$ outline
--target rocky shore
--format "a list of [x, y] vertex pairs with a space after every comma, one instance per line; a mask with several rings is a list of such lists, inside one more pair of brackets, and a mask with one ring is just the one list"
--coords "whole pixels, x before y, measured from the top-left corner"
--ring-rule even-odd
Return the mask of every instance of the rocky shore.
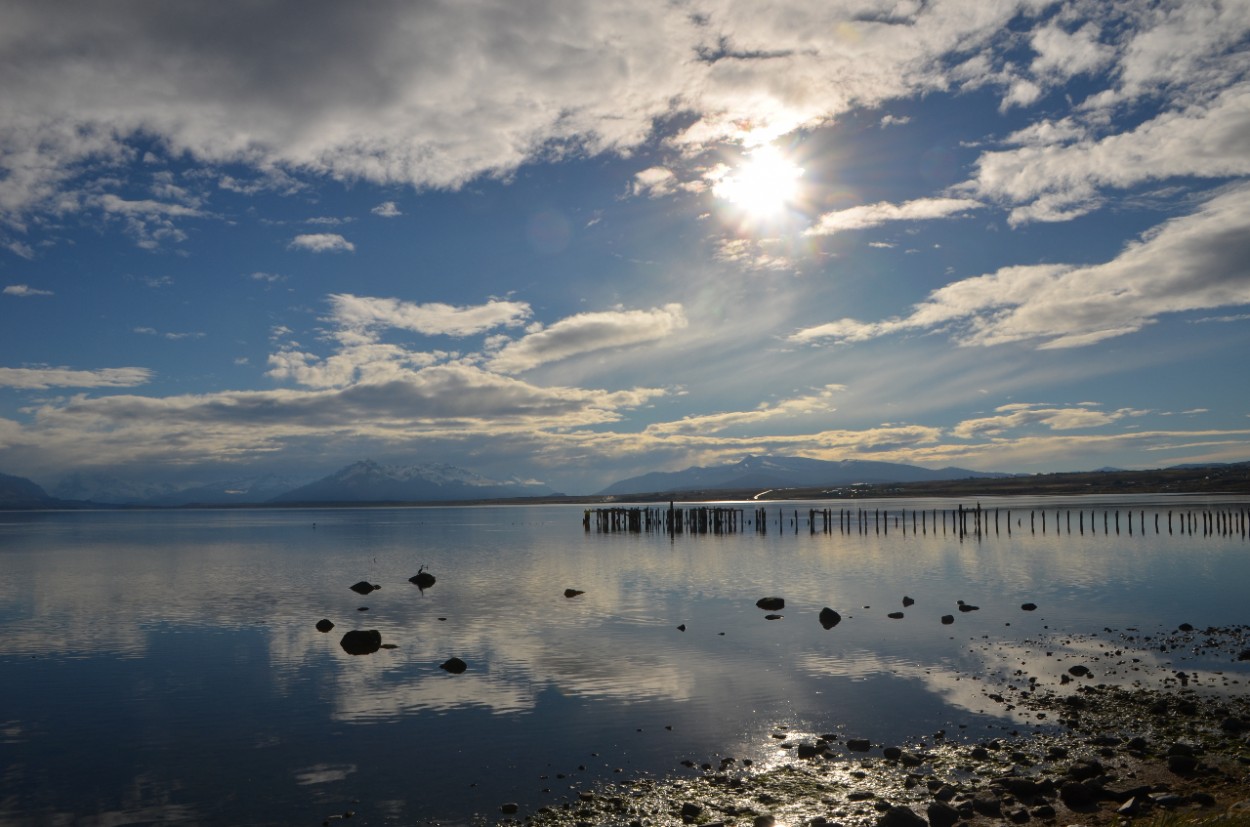
[[[1169, 814], [1232, 815], [1234, 825], [1250, 823], [1250, 627], [1196, 629], [1186, 624], [1166, 637], [1127, 634], [1105, 664], [1075, 665], [1048, 686], [1020, 672], [1007, 680], [985, 681], [984, 696], [1022, 723], [1002, 737], [979, 741], [962, 741], [957, 733], [935, 732], [902, 744], [880, 744], [850, 736], [774, 733], [780, 759], [765, 767], [724, 757], [701, 765], [695, 777], [648, 779], [590, 789], [529, 814], [510, 815], [500, 823], [553, 827], [705, 825], [709, 827], [861, 827], [940, 827], [1020, 824], [1089, 825], [1117, 824]], [[1143, 653], [1174, 650], [1202, 660], [1202, 671], [1155, 667], [1155, 673], [1099, 683], [1100, 676], [1137, 672], [1137, 666], [1116, 670], [1109, 665], [1150, 662], [1133, 656], [1134, 645]]]

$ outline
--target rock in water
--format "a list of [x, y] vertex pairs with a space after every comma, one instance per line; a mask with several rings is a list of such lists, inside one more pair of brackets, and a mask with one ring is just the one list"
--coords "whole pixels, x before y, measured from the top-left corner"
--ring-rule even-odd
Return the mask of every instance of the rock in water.
[[320, 632], [327, 633], [334, 628], [334, 624], [329, 619], [322, 619], [316, 623], [316, 629]]
[[415, 585], [422, 590], [432, 587], [436, 581], [435, 576], [430, 573], [422, 565], [417, 574], [409, 578], [409, 582]]
[[821, 610], [819, 617], [819, 621], [823, 628], [827, 630], [832, 628], [838, 624], [842, 619], [839, 613], [831, 608], [826, 607]]
[[1030, 602], [1021, 605], [1021, 609], [1025, 611], [1035, 611], [1037, 608], [1037, 604]]
[[915, 603], [914, 599], [908, 596], [904, 596], [902, 600], [902, 605], [905, 607], [909, 607]]
[[904, 618], [904, 612], [891, 612], [886, 616], [892, 619], [900, 619]]
[[768, 611], [777, 611], [783, 609], [785, 605], [784, 599], [780, 597], [766, 597], [758, 600], [756, 604], [758, 608]]
[[891, 807], [882, 814], [877, 823], [879, 827], [929, 827], [928, 822], [912, 810], [904, 805], [897, 805]]
[[362, 595], [366, 595], [381, 587], [362, 580], [350, 586], [350, 589], [355, 592]]
[[440, 665], [440, 668], [452, 674], [462, 674], [467, 668], [467, 664], [462, 660], [456, 657], [452, 657]]
[[953, 624], [955, 619], [953, 615], [946, 614], [941, 617], [941, 623], [944, 625], [949, 625]]
[[566, 588], [563, 593], [566, 598], [573, 598], [578, 596], [584, 594], [584, 591], [571, 588]]
[[341, 640], [340, 645], [347, 653], [354, 655], [362, 655], [376, 653], [382, 646], [380, 631], [374, 630], [353, 630], [346, 633]]

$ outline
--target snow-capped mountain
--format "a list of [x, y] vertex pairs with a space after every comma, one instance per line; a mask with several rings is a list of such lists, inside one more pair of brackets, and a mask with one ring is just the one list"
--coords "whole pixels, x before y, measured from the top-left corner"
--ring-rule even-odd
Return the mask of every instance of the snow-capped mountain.
[[352, 464], [331, 475], [273, 498], [275, 503], [310, 502], [412, 502], [490, 499], [552, 495], [552, 490], [542, 483], [512, 478], [501, 480], [489, 479], [468, 470], [447, 464], [422, 464], [407, 466], [386, 466], [370, 460]]

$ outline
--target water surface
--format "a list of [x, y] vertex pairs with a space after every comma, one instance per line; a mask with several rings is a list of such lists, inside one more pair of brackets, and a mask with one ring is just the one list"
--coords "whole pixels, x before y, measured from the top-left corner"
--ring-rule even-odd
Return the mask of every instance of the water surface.
[[[970, 738], [1023, 725], [984, 697], [986, 679], [1022, 668], [1056, 685], [1070, 658], [1114, 644], [1114, 635], [1247, 622], [1243, 585], [1250, 580], [1250, 543], [1243, 534], [1166, 533], [1166, 513], [1245, 508], [1244, 501], [1172, 498], [981, 501], [987, 515], [999, 509], [998, 532], [962, 538], [950, 530], [914, 534], [900, 510], [955, 508], [953, 500], [858, 502], [848, 507], [895, 515], [849, 534], [810, 531], [808, 508], [847, 507], [847, 503], [769, 504], [769, 529], [722, 536], [585, 533], [580, 506], [383, 509], [45, 512], [0, 513], [0, 756], [0, 824], [98, 823], [315, 824], [351, 809], [363, 823], [465, 823], [495, 816], [504, 801], [531, 811], [604, 780], [692, 772], [683, 765], [733, 757], [775, 762], [778, 727], [900, 742], [940, 730]], [[349, 629], [378, 629], [387, 648], [363, 657], [347, 654], [338, 643]], [[1145, 514], [1147, 531], [1104, 533], [1102, 514]], [[775, 594], [787, 601], [779, 619], [767, 620], [755, 601]], [[424, 593], [407, 581], [425, 564], [438, 580]], [[816, 619], [826, 605], [842, 614], [842, 623], [826, 631]], [[1185, 668], [1235, 673], [1239, 664], [1190, 662]], [[362, 579], [383, 587], [363, 598], [347, 588]], [[438, 668], [453, 655], [469, 664], [459, 676]], [[337, 625], [326, 635], [314, 627], [323, 617]], [[1135, 680], [1127, 666], [1107, 680]], [[1048, 513], [1046, 535], [1035, 520], [1043, 507]], [[1054, 518], [1072, 512], [1072, 532]], [[981, 607], [958, 613], [959, 600]]]

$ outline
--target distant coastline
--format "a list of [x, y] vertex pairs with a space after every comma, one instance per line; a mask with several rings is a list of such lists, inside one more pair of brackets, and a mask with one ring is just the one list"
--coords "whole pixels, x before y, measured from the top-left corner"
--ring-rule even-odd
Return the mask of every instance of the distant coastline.
[[628, 502], [700, 502], [750, 500], [765, 502], [801, 500], [848, 500], [913, 497], [967, 498], [997, 496], [1046, 496], [1172, 494], [1250, 495], [1250, 462], [1224, 465], [1190, 466], [1151, 470], [1115, 470], [1084, 472], [1066, 472], [991, 478], [983, 477], [937, 481], [764, 489], [713, 489], [635, 493], [616, 495], [552, 495], [528, 497], [451, 500], [306, 501], [271, 503], [204, 502], [173, 506], [136, 506], [60, 500], [0, 502], [0, 510], [69, 510], [98, 509], [121, 510], [351, 508], [569, 504], [574, 505], [597, 505]]

